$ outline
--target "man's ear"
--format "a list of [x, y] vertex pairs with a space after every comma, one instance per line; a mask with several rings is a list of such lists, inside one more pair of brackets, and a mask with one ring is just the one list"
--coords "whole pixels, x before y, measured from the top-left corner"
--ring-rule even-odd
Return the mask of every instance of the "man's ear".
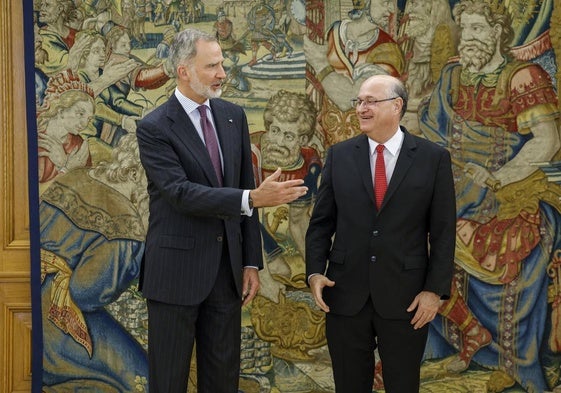
[[177, 75], [182, 79], [190, 78], [190, 71], [188, 67], [184, 65], [180, 65], [177, 69]]
[[396, 99], [394, 103], [394, 110], [399, 113], [401, 112], [403, 105], [403, 101], [400, 99]]

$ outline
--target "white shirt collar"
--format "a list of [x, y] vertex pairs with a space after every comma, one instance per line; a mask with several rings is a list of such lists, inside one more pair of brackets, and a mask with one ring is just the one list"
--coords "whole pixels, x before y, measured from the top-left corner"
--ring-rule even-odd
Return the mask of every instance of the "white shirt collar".
[[[402, 130], [398, 127], [398, 128], [392, 137], [387, 141], [383, 144], [390, 154], [391, 153], [393, 157], [398, 153], [401, 147], [404, 138], [404, 134]], [[369, 138], [368, 139], [371, 155], [376, 151], [376, 147], [380, 144]]]
[[[185, 111], [188, 115], [194, 111], [201, 105], [187, 97], [180, 92], [178, 88], [176, 88], [175, 91], [175, 95], [178, 100]], [[208, 98], [202, 105], [205, 105], [210, 108], [210, 102]]]

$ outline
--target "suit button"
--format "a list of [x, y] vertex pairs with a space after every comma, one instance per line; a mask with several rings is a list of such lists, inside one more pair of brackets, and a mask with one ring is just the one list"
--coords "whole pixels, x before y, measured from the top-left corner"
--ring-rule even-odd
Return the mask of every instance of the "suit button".
[[375, 237], [379, 236], [379, 232], [378, 230], [374, 230], [372, 233], [373, 236]]
[[376, 256], [371, 256], [370, 260], [371, 258], [371, 262], [376, 262]]
[[222, 242], [223, 240], [223, 236], [217, 236], [216, 240], [219, 242]]

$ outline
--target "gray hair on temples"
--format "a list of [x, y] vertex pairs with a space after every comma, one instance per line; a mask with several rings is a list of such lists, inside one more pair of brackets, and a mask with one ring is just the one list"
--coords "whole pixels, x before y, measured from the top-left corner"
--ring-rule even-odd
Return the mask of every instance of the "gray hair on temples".
[[403, 118], [407, 110], [408, 98], [408, 94], [405, 86], [403, 82], [395, 77], [395, 82], [393, 83], [392, 84], [390, 88], [392, 95], [400, 97], [402, 99], [403, 103], [401, 110], [400, 118]]

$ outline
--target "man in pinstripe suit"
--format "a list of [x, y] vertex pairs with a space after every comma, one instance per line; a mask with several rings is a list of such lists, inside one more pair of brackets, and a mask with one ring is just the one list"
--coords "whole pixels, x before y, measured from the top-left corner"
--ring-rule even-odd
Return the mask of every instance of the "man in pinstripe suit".
[[241, 307], [251, 301], [259, 289], [258, 269], [262, 268], [261, 244], [256, 207], [271, 206], [290, 202], [307, 192], [302, 180], [279, 182], [280, 169], [255, 189], [247, 121], [243, 108], [220, 99], [221, 85], [225, 77], [221, 48], [214, 37], [198, 30], [188, 29], [177, 34], [171, 48], [170, 58], [178, 87], [168, 101], [145, 117], [139, 124], [137, 134], [142, 162], [147, 174], [150, 199], [150, 216], [143, 267], [140, 279], [141, 290], [147, 299], [149, 318], [149, 385], [151, 393], [186, 393], [193, 343], [197, 343], [198, 393], [237, 393], [240, 359]]

